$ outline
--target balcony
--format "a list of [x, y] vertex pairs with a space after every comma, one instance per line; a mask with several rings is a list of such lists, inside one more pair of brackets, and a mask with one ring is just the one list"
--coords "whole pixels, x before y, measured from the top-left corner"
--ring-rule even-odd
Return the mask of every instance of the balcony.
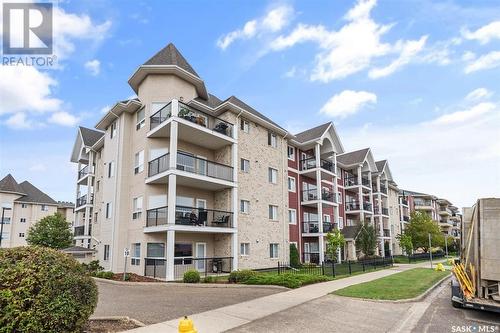
[[403, 216], [403, 221], [407, 222], [411, 221], [410, 220], [409, 216]]
[[[233, 142], [233, 137], [234, 125], [224, 120], [208, 114], [178, 101], [179, 109], [176, 118], [179, 124], [178, 139], [193, 143], [207, 148], [218, 149]], [[172, 118], [172, 104], [169, 103], [150, 117], [150, 130], [147, 137], [153, 138], [170, 137], [170, 127], [171, 122], [167, 121]]]
[[390, 230], [388, 229], [383, 229], [383, 236], [386, 237], [390, 237]]
[[85, 167], [78, 171], [78, 180], [79, 180], [86, 176], [87, 175], [88, 175], [89, 166], [87, 164]]
[[303, 262], [319, 264], [319, 253], [317, 252], [304, 252], [303, 255]]
[[[314, 157], [310, 157], [312, 158], [308, 158], [300, 160], [300, 171], [310, 170], [316, 168], [316, 158]], [[320, 168], [324, 170], [328, 171], [332, 173], [335, 173], [335, 164], [331, 161], [324, 159], [320, 159]]]
[[416, 211], [417, 210], [433, 210], [432, 203], [432, 201], [428, 200], [423, 201], [419, 200], [415, 200], [414, 203]]
[[[219, 180], [229, 182], [233, 182], [233, 167], [201, 158], [182, 152], [177, 152], [177, 163], [176, 170], [184, 172], [178, 173], [178, 184], [187, 186], [203, 188], [213, 190], [223, 189], [227, 184], [215, 184], [211, 183], [210, 179]], [[153, 178], [146, 181], [148, 183], [158, 183], [162, 184], [167, 183], [167, 174], [161, 175], [169, 170], [169, 155], [168, 153], [153, 160], [148, 163], [148, 177]], [[195, 179], [185, 174], [185, 172], [208, 178]]]
[[86, 236], [85, 233], [85, 226], [78, 226], [74, 227], [74, 237], [91, 236], [92, 226], [91, 222], [89, 225], [89, 230]]
[[[316, 221], [309, 221], [307, 222], [303, 222], [303, 227], [302, 232], [304, 233], [315, 234], [319, 233], [319, 223]], [[323, 233], [327, 233], [333, 230], [334, 228], [334, 224], [329, 222], [323, 222]]]
[[[306, 190], [302, 190], [302, 199], [303, 203], [307, 204], [310, 203], [314, 203], [319, 200], [317, 189], [310, 189]], [[327, 203], [331, 203], [332, 204], [336, 203], [336, 197], [333, 191], [322, 190], [321, 195], [321, 200]]]
[[408, 206], [408, 200], [406, 199], [401, 198], [400, 201], [401, 204], [407, 206]]
[[365, 202], [363, 204], [361, 210], [361, 206], [360, 203], [355, 201], [350, 201], [352, 202], [346, 202], [345, 204], [345, 208], [347, 212], [354, 211], [358, 211], [362, 210], [370, 212], [372, 211], [372, 207], [371, 203]]
[[440, 215], [448, 216], [452, 216], [452, 212], [449, 208], [445, 207], [440, 207], [439, 212]]
[[86, 205], [90, 205], [93, 204], [93, 194], [92, 196], [91, 194], [89, 199], [87, 194], [86, 194], [82, 196], [78, 198], [77, 197], [76, 203], [76, 207], [77, 209]]
[[[359, 181], [358, 176], [354, 175], [350, 175], [346, 177], [344, 181], [344, 185], [347, 187], [351, 187], [360, 185]], [[366, 187], [371, 188], [370, 181], [368, 178], [364, 177], [362, 177], [361, 180], [361, 185]]]
[[[175, 225], [190, 226], [195, 227], [233, 228], [233, 213], [226, 211], [183, 206], [175, 206]], [[146, 227], [152, 227], [165, 226], [168, 224], [167, 217], [167, 207], [154, 208], [156, 209], [147, 210]]]
[[383, 194], [387, 195], [387, 187], [385, 187], [385, 186], [381, 184], [380, 187], [380, 191], [378, 191], [377, 187], [375, 184], [372, 188], [373, 193], [379, 193], [379, 192]]

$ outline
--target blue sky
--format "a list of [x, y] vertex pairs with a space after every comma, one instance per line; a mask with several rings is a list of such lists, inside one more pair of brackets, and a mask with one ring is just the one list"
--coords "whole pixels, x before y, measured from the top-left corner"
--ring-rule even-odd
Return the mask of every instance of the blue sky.
[[393, 174], [400, 187], [434, 194], [448, 198], [459, 206], [471, 205], [477, 197], [500, 195], [500, 4], [496, 1], [407, 1], [205, 1], [69, 1], [59, 2], [55, 14], [55, 52], [59, 60], [57, 68], [12, 67], [0, 66], [0, 174], [12, 173], [20, 182], [26, 178], [58, 200], [74, 200], [75, 166], [68, 162], [78, 125], [93, 127], [107, 107], [134, 94], [126, 82], [136, 68], [169, 42], [174, 43], [204, 80], [210, 92], [223, 99], [234, 94], [294, 133], [327, 121], [333, 121], [347, 151], [371, 146], [376, 159], [388, 159]]

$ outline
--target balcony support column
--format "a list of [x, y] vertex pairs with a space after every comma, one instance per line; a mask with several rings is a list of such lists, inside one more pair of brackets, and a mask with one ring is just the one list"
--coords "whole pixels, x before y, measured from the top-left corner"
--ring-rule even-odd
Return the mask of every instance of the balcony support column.
[[318, 227], [319, 235], [318, 239], [319, 253], [319, 262], [321, 263], [324, 261], [325, 245], [323, 233], [323, 225], [322, 194], [321, 170], [320, 157], [320, 145], [316, 143], [315, 150], [316, 176], [316, 181], [318, 202], [317, 206], [318, 216]]
[[[175, 279], [174, 274], [174, 260], [175, 230], [168, 230], [167, 232], [166, 247], [166, 280], [168, 281], [172, 281]], [[174, 216], [175, 214], [175, 208], [174, 210]], [[170, 207], [168, 210], [170, 211]]]
[[357, 173], [358, 191], [358, 198], [360, 213], [360, 222], [363, 223], [364, 223], [363, 201], [363, 197], [362, 180], [362, 165], [359, 165], [357, 169]]
[[[238, 193], [238, 187], [233, 187], [231, 190], [232, 211], [233, 213], [232, 219], [233, 227], [235, 231], [231, 236], [231, 246], [232, 266], [232, 270], [238, 270], [238, 216], [239, 212]], [[231, 150], [232, 156], [233, 178], [233, 182], [238, 183], [238, 144], [237, 146], [238, 133], [237, 126], [235, 126], [233, 136], [236, 142], [232, 144]]]

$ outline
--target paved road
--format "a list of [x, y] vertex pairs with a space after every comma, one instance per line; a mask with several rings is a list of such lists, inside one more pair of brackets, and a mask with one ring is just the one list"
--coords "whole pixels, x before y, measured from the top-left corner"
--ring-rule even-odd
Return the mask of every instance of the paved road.
[[242, 288], [206, 288], [153, 283], [149, 285], [117, 285], [98, 281], [99, 299], [97, 307], [93, 315], [94, 317], [111, 316], [128, 316], [147, 324], [152, 324], [177, 318], [187, 314], [198, 313], [238, 303], [284, 291], [284, 289], [271, 289], [246, 287]]

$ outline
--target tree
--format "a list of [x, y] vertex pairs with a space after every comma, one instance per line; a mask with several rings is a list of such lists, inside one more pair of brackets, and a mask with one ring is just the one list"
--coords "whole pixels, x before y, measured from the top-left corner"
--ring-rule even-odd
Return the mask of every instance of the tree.
[[364, 256], [372, 256], [375, 254], [375, 250], [377, 245], [377, 235], [374, 227], [366, 222], [361, 226], [361, 227], [356, 240], [356, 247], [363, 252]]
[[412, 253], [413, 249], [413, 244], [411, 236], [408, 234], [403, 233], [396, 236], [400, 246], [403, 250], [406, 255], [410, 255]]
[[326, 252], [329, 257], [334, 261], [338, 260], [337, 259], [337, 255], [338, 251], [345, 243], [345, 239], [342, 233], [337, 229], [327, 233], [326, 238], [327, 243], [326, 246]]
[[59, 213], [55, 213], [54, 215], [46, 216], [29, 228], [26, 240], [29, 245], [35, 245], [59, 249], [65, 248], [71, 246], [73, 239], [73, 235], [69, 224], [63, 216]]
[[419, 212], [413, 212], [410, 217], [410, 221], [405, 228], [404, 234], [409, 236], [412, 239], [413, 249], [422, 248], [426, 252], [428, 252], [429, 242], [429, 233], [431, 236], [432, 247], [444, 246], [444, 237], [439, 228], [437, 224], [428, 214]]
[[300, 262], [299, 253], [297, 248], [295, 244], [290, 244], [290, 266], [295, 268], [300, 266]]

